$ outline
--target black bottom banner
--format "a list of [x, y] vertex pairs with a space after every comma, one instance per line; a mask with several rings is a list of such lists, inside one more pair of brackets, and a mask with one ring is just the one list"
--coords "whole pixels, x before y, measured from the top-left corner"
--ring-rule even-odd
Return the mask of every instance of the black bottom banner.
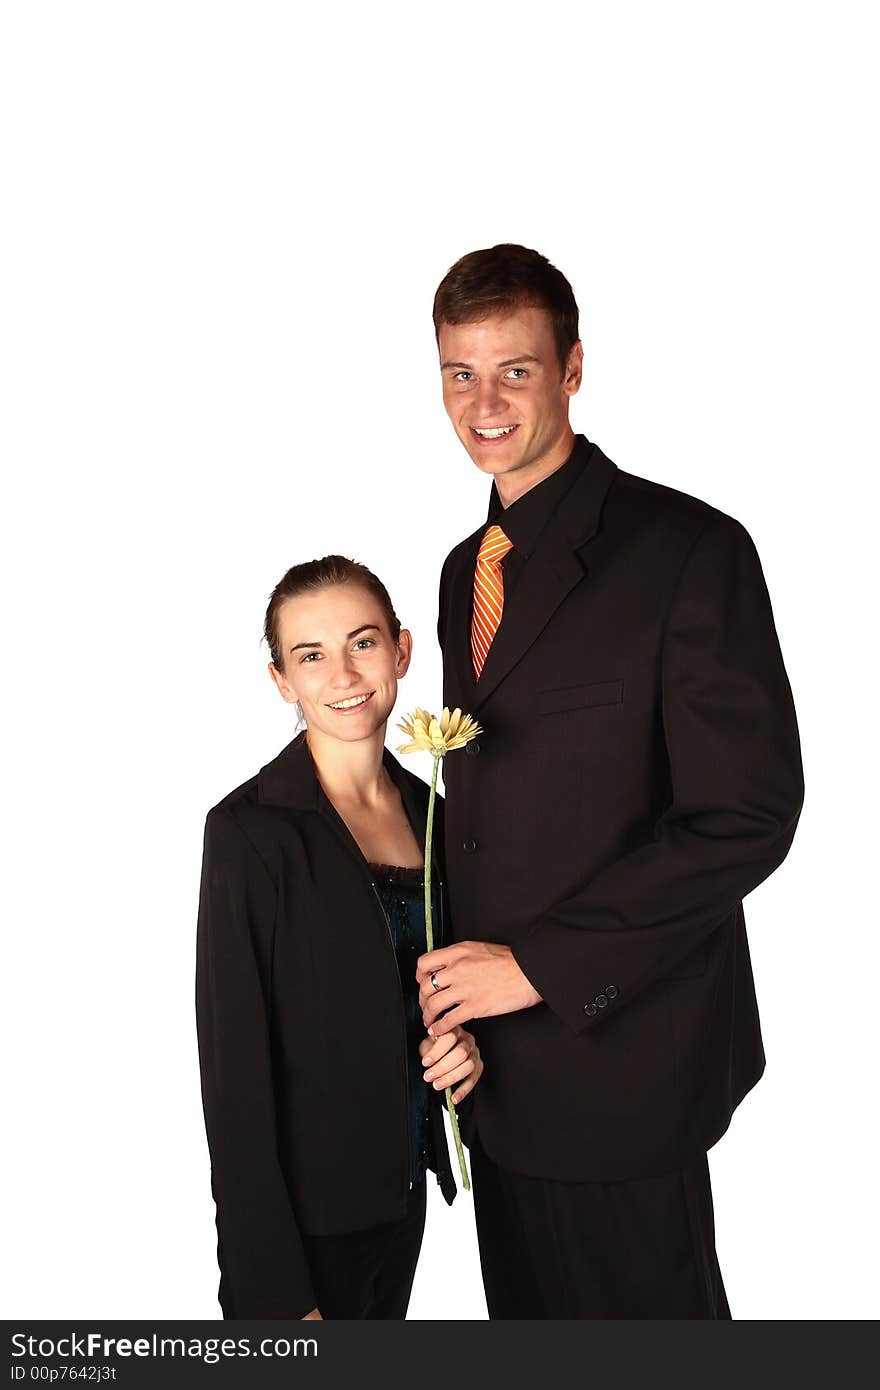
[[267, 1322], [4, 1321], [8, 1365], [0, 1376], [11, 1387], [41, 1385], [137, 1390], [141, 1387], [309, 1387], [375, 1384], [421, 1390], [436, 1383], [450, 1390], [471, 1390], [476, 1376], [490, 1390], [528, 1384], [542, 1390], [574, 1375], [581, 1384], [612, 1377], [616, 1387], [640, 1387], [673, 1378], [677, 1386], [710, 1382], [714, 1390], [763, 1379], [772, 1365], [785, 1366], [786, 1380], [803, 1373], [809, 1381], [838, 1378], [841, 1365], [868, 1364], [872, 1323], [724, 1322], [401, 1322]]

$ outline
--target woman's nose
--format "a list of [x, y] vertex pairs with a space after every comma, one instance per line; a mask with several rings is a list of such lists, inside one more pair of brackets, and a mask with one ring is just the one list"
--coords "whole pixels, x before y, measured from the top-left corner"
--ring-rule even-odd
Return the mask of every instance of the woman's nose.
[[348, 654], [339, 660], [333, 672], [333, 685], [348, 689], [359, 680], [358, 673], [352, 656]]

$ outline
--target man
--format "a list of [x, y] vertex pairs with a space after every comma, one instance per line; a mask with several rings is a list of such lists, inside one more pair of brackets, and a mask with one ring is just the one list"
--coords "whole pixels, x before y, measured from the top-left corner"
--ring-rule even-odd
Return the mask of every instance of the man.
[[795, 715], [758, 556], [740, 524], [697, 499], [622, 472], [569, 424], [569, 405], [582, 380], [577, 306], [566, 278], [535, 251], [504, 245], [466, 255], [444, 277], [433, 304], [445, 408], [471, 460], [493, 480], [488, 521], [449, 554], [441, 574], [439, 632], [444, 660], [444, 701], [477, 716], [484, 734], [445, 762], [447, 871], [455, 945], [420, 958], [418, 975], [425, 1022], [435, 1035], [473, 1019], [486, 1069], [468, 1121], [480, 1252], [490, 1317], [730, 1318], [717, 1260], [706, 1150], [725, 1132], [736, 1105], [761, 1076], [764, 1061], [741, 899], [780, 864], [792, 840], [804, 792]]

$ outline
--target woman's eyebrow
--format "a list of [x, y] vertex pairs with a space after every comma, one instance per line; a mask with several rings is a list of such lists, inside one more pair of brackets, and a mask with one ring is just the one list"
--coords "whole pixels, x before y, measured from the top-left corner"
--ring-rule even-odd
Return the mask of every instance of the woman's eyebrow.
[[[373, 630], [380, 631], [378, 625], [374, 624], [365, 624], [347, 634], [346, 640], [350, 640], [363, 632]], [[305, 648], [323, 648], [323, 643], [319, 641], [305, 641], [294, 645], [288, 650], [291, 652]]]

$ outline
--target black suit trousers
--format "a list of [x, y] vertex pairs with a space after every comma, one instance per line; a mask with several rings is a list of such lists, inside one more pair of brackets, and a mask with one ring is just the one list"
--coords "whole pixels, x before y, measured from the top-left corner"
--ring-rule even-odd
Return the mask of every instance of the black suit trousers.
[[713, 1209], [708, 1164], [705, 1154], [686, 1167], [658, 1177], [616, 1182], [565, 1182], [517, 1175], [496, 1166], [476, 1142], [471, 1149], [475, 1210], [484, 1283], [490, 1319], [731, 1319], [715, 1250]]
[[305, 1236], [305, 1245], [318, 1308], [323, 1319], [405, 1320], [422, 1240], [426, 1213], [426, 1182], [424, 1178], [410, 1190], [405, 1217], [364, 1231], [330, 1236]]

